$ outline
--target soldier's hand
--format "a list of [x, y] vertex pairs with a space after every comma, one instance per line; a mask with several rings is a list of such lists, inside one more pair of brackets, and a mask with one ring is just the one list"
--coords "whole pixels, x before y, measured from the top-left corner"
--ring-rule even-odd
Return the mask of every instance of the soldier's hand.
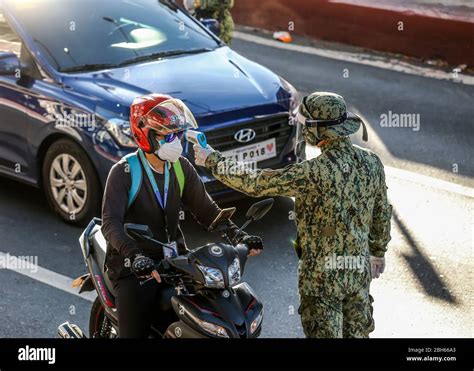
[[200, 166], [205, 167], [206, 161], [209, 155], [215, 151], [209, 145], [205, 148], [202, 148], [202, 147], [198, 145], [194, 145], [193, 150], [194, 148], [195, 160], [196, 165]]
[[385, 259], [384, 257], [380, 258], [381, 257], [370, 256], [370, 261], [372, 278], [379, 278], [382, 273], [384, 272], [385, 266]]

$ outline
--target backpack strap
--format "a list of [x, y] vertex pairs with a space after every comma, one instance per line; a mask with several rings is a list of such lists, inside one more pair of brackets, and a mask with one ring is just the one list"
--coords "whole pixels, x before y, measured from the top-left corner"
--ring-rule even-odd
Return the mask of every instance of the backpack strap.
[[131, 187], [129, 191], [129, 196], [127, 208], [129, 208], [136, 198], [141, 187], [142, 181], [142, 171], [140, 163], [138, 156], [138, 152], [134, 152], [124, 157], [129, 165], [129, 169], [131, 176]]
[[[127, 208], [131, 206], [138, 194], [141, 187], [143, 177], [138, 152], [134, 152], [125, 156], [124, 158], [127, 162], [129, 166], [129, 170], [131, 175], [131, 187], [129, 191], [129, 196]], [[180, 190], [180, 197], [182, 197], [185, 185], [185, 179], [184, 172], [182, 168], [181, 162], [179, 160], [173, 163], [173, 168], [178, 181], [179, 186]]]
[[185, 178], [181, 163], [179, 159], [174, 163], [173, 164], [173, 168], [179, 184], [180, 192], [180, 197], [182, 197], [184, 189], [185, 183]]

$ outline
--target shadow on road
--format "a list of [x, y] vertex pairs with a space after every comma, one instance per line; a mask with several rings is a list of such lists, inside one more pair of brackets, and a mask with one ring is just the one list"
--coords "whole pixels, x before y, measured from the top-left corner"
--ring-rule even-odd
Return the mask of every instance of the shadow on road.
[[393, 214], [393, 218], [411, 250], [412, 254], [410, 255], [402, 253], [403, 257], [412, 271], [414, 276], [428, 295], [435, 298], [445, 301], [451, 304], [457, 304], [458, 301], [448, 290], [446, 282], [440, 278], [440, 274], [427, 258], [425, 254], [421, 250], [419, 246], [411, 232], [399, 217], [398, 213], [394, 209]]

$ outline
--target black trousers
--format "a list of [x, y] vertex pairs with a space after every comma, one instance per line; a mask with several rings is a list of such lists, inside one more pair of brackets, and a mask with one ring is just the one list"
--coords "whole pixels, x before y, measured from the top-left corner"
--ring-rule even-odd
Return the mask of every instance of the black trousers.
[[[159, 284], [156, 280], [153, 279], [141, 284], [141, 280], [132, 275], [113, 281], [116, 298], [116, 306], [118, 315], [119, 327], [119, 338], [145, 338], [149, 335], [151, 325], [155, 323], [168, 325], [175, 319], [170, 300], [172, 295], [176, 294], [173, 287], [164, 283]], [[163, 331], [166, 327], [159, 329]]]

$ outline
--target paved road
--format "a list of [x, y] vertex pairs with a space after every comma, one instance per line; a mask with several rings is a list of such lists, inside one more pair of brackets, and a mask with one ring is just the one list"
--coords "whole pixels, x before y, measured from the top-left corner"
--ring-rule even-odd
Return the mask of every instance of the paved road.
[[[450, 82], [409, 75], [359, 64], [336, 61], [315, 56], [287, 51], [235, 40], [234, 48], [245, 56], [269, 67], [289, 80], [305, 93], [315, 90], [335, 91], [345, 96], [351, 109], [362, 114], [369, 124], [370, 147], [379, 153], [388, 166], [409, 171], [400, 173], [393, 169], [388, 177], [390, 199], [394, 206], [393, 237], [387, 257], [388, 266], [383, 278], [374, 282], [372, 288], [376, 303], [375, 308], [376, 330], [373, 335], [379, 337], [409, 337], [413, 336], [472, 337], [472, 214], [473, 199], [464, 192], [474, 185], [473, 142], [474, 88]], [[49, 210], [40, 191], [0, 178], [0, 252], [21, 256], [37, 255], [39, 266], [69, 277], [75, 277], [85, 272], [77, 242], [81, 229], [63, 224]], [[296, 310], [298, 305], [296, 282], [297, 259], [288, 242], [294, 237], [295, 228], [290, 216], [294, 201], [280, 198], [266, 219], [250, 227], [248, 231], [262, 235], [267, 247], [265, 253], [249, 262], [246, 278], [263, 300], [266, 310], [263, 337], [303, 337]], [[0, 314], [0, 337], [55, 337], [57, 325], [66, 319], [86, 329], [91, 302], [43, 283], [10, 270], [0, 269]], [[413, 113], [422, 115], [420, 130], [415, 132], [409, 128], [381, 128], [380, 115], [391, 110], [395, 113]], [[205, 244], [211, 237], [187, 217], [183, 226], [191, 245]], [[236, 219], [240, 222], [251, 201], [244, 200], [235, 204], [240, 209]], [[448, 181], [464, 187], [460, 188], [436, 180]], [[349, 79], [343, 76], [345, 68], [349, 69]], [[453, 164], [457, 164], [458, 173], [453, 172]], [[430, 176], [420, 178], [412, 173]]]
[[[473, 151], [474, 145], [474, 86], [406, 74], [359, 64], [330, 59], [236, 40], [232, 46], [242, 54], [270, 68], [291, 82], [304, 94], [317, 90], [337, 92], [345, 97], [350, 109], [362, 116], [368, 124], [370, 143], [364, 144], [357, 135], [354, 142], [368, 147], [377, 152], [388, 167], [389, 198], [394, 206], [394, 216], [392, 222], [393, 237], [387, 257], [387, 270], [382, 279], [374, 281], [372, 291], [376, 301], [375, 308], [376, 330], [373, 335], [381, 337], [428, 336], [472, 336], [473, 198], [474, 174]], [[410, 113], [421, 116], [419, 130], [415, 131], [411, 128], [381, 127], [381, 116], [390, 112], [402, 114]], [[455, 185], [462, 185], [471, 197], [467, 197], [465, 192], [459, 192]], [[311, 151], [309, 157], [317, 155], [316, 151]], [[396, 169], [406, 170], [399, 173]]]

